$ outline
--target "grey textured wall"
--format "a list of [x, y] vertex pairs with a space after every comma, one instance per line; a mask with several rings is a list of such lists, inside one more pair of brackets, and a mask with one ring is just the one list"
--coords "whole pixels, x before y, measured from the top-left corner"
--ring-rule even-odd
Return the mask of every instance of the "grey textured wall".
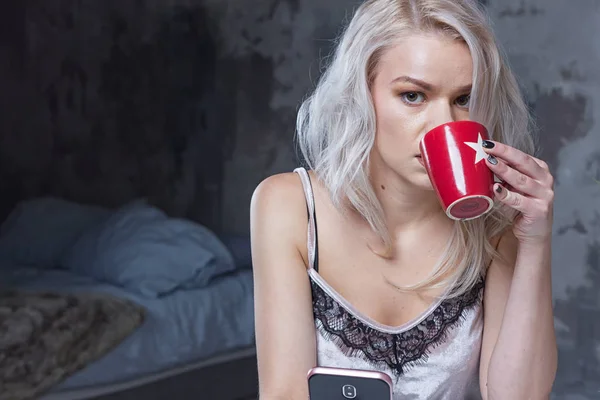
[[[116, 205], [138, 195], [149, 195], [174, 214], [197, 216], [210, 206], [209, 216], [226, 231], [244, 233], [248, 232], [248, 203], [258, 181], [273, 173], [292, 170], [296, 164], [293, 142], [295, 114], [299, 103], [319, 75], [319, 57], [327, 54], [342, 21], [359, 0], [171, 0], [167, 1], [15, 0], [0, 4], [0, 74], [2, 118], [0, 122], [0, 213], [19, 198], [50, 192], [84, 201]], [[557, 327], [559, 334], [560, 364], [555, 393], [557, 399], [600, 399], [600, 182], [600, 148], [599, 103], [600, 99], [600, 45], [600, 2], [596, 0], [487, 0], [491, 17], [541, 126], [540, 143], [557, 179], [553, 269]], [[204, 11], [205, 6], [211, 23], [203, 23]], [[205, 43], [206, 29], [210, 32], [212, 42]], [[213, 201], [223, 199], [219, 209]], [[217, 173], [206, 173], [212, 165]]]
[[77, 201], [115, 207], [134, 198], [145, 197], [171, 214], [188, 216], [216, 227], [218, 222], [223, 157], [219, 154], [229, 134], [215, 128], [220, 109], [215, 91], [217, 54], [202, 6], [154, 2], [12, 0], [0, 4], [0, 24], [4, 33], [0, 39], [0, 103], [3, 113], [0, 124], [0, 216], [4, 216], [17, 200], [43, 195], [54, 195]]
[[230, 231], [244, 233], [248, 231], [249, 214], [248, 207], [239, 207], [242, 203], [247, 205], [254, 189], [260, 180], [274, 173], [291, 170], [296, 164], [293, 142], [294, 128], [297, 107], [319, 76], [320, 66], [318, 59], [328, 53], [341, 22], [350, 10], [349, 6], [361, 2], [344, 0], [253, 0], [250, 8], [246, 2], [233, 0], [208, 0], [209, 7], [220, 20], [216, 33], [219, 38], [220, 62], [229, 71], [228, 80], [235, 76], [235, 91], [232, 97], [231, 110], [235, 142], [226, 164], [224, 187], [224, 205], [223, 226]]
[[492, 1], [488, 4], [500, 39], [505, 46], [515, 69], [534, 107], [541, 130], [540, 139], [544, 158], [551, 163], [556, 180], [555, 222], [553, 272], [556, 324], [559, 334], [559, 374], [555, 391], [557, 398], [574, 399], [600, 399], [600, 182], [600, 108], [600, 73], [598, 69], [600, 58], [600, 47], [597, 39], [600, 35], [600, 2], [593, 0], [570, 1], [516, 0]]

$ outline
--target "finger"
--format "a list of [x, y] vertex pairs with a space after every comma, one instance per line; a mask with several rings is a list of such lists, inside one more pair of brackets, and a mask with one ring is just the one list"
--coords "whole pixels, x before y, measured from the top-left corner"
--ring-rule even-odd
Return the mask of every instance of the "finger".
[[546, 177], [546, 178], [541, 180], [541, 182], [551, 189], [553, 189], [554, 185], [554, 178], [550, 170], [550, 168], [548, 164], [544, 161], [534, 157], [531, 158], [545, 171]]
[[523, 195], [510, 190], [499, 184], [494, 184], [494, 192], [497, 199], [502, 203], [522, 213], [526, 212], [532, 200]]
[[542, 198], [546, 193], [547, 189], [539, 182], [535, 179], [527, 175], [520, 172], [506, 163], [501, 159], [487, 157], [486, 163], [495, 175], [496, 174], [503, 182], [503, 186], [510, 185], [513, 189], [521, 194], [537, 198]]
[[548, 164], [544, 161], [534, 157], [531, 158], [541, 167], [541, 168], [545, 170], [549, 170], [549, 168]]
[[519, 171], [534, 179], [543, 180], [548, 171], [543, 168], [541, 164], [535, 161], [533, 157], [515, 148], [499, 142], [489, 141], [484, 141], [483, 146], [486, 152], [500, 158], [512, 166]]
[[[515, 190], [515, 189], [496, 175], [494, 173], [494, 179], [493, 177], [494, 183], [497, 183], [503, 186], [509, 190]], [[492, 190], [494, 186], [492, 183]]]

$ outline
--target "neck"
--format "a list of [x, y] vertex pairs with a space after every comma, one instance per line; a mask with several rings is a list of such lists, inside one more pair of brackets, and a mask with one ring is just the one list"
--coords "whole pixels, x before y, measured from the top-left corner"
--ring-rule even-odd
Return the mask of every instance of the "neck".
[[374, 168], [370, 175], [371, 182], [384, 212], [386, 225], [393, 236], [398, 236], [408, 230], [413, 230], [426, 225], [436, 229], [451, 226], [451, 221], [446, 217], [434, 191], [416, 187], [409, 182], [404, 181], [389, 169]]

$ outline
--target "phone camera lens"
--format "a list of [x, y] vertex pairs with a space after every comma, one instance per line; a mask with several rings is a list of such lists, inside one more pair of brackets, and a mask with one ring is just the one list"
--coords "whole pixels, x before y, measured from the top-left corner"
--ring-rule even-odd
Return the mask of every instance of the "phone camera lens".
[[356, 388], [354, 386], [350, 385], [344, 385], [342, 388], [342, 393], [344, 397], [348, 399], [352, 399], [356, 398], [357, 394]]

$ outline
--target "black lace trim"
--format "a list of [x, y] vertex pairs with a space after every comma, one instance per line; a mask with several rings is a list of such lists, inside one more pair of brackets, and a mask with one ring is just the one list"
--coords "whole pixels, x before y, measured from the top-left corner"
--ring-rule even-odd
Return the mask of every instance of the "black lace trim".
[[421, 322], [409, 330], [394, 334], [382, 332], [367, 325], [359, 320], [325, 292], [315, 281], [311, 279], [313, 302], [313, 310], [318, 329], [327, 339], [332, 341], [348, 356], [361, 356], [375, 366], [380, 365], [386, 365], [398, 376], [402, 375], [409, 367], [421, 363], [426, 362], [431, 350], [445, 341], [448, 331], [462, 322], [465, 311], [481, 301], [484, 284], [483, 278], [470, 291], [462, 296], [444, 301]]

